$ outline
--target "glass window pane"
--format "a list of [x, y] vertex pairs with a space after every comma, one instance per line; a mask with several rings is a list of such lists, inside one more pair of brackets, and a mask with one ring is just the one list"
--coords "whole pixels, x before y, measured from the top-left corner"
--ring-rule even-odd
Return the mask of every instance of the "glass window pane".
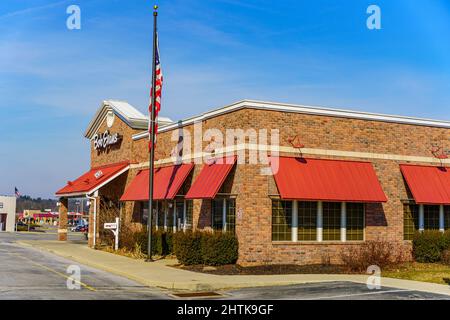
[[414, 234], [419, 228], [419, 205], [404, 204], [404, 240], [412, 240], [414, 236]]
[[166, 224], [167, 230], [173, 230], [174, 222], [174, 203], [172, 202], [168, 202], [170, 203], [166, 203], [167, 207], [167, 211]]
[[186, 203], [186, 229], [192, 229], [193, 219], [193, 201], [191, 200], [187, 200]]
[[157, 203], [157, 215], [158, 213], [157, 220], [157, 225], [159, 229], [163, 229], [164, 227], [164, 217], [165, 207], [163, 202], [159, 201]]
[[360, 203], [346, 203], [346, 241], [360, 241], [364, 240], [364, 220], [365, 210], [364, 204]]
[[183, 222], [184, 212], [184, 201], [182, 200], [177, 200], [176, 203], [176, 222], [177, 230], [181, 230], [183, 228], [184, 220]]
[[228, 232], [235, 233], [235, 199], [227, 199], [227, 204], [226, 223], [226, 231]]
[[323, 241], [340, 241], [340, 232], [341, 210], [341, 203], [329, 202], [323, 202]]
[[317, 202], [298, 202], [298, 241], [317, 241]]
[[212, 226], [213, 230], [223, 230], [223, 199], [216, 199], [212, 200]]
[[288, 201], [272, 200], [272, 241], [292, 241], [292, 202]]
[[147, 225], [148, 221], [148, 217], [149, 203], [148, 201], [143, 201], [145, 202], [140, 202], [141, 204], [142, 213], [141, 214], [141, 223]]
[[428, 205], [424, 205], [424, 229], [427, 230], [439, 230], [439, 206]]

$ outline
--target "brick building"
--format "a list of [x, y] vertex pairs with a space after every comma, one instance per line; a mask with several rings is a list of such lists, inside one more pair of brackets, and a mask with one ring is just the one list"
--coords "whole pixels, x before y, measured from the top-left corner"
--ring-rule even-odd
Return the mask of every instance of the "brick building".
[[[155, 209], [153, 221], [157, 228], [179, 232], [188, 229], [213, 230], [217, 232], [235, 232], [239, 241], [239, 263], [244, 265], [268, 263], [284, 264], [339, 263], [341, 250], [371, 240], [387, 240], [408, 256], [414, 230], [435, 229], [443, 231], [450, 228], [450, 176], [448, 155], [450, 148], [450, 122], [334, 109], [251, 101], [242, 101], [191, 118], [176, 122], [160, 118], [155, 158]], [[91, 142], [91, 170], [57, 192], [61, 205], [59, 239], [65, 240], [67, 235], [64, 217], [67, 210], [67, 199], [71, 197], [89, 197], [91, 201], [90, 245], [99, 244], [104, 233], [103, 224], [119, 216], [122, 225], [138, 231], [146, 225], [148, 214], [148, 153], [147, 118], [126, 102], [104, 101], [84, 134]]]

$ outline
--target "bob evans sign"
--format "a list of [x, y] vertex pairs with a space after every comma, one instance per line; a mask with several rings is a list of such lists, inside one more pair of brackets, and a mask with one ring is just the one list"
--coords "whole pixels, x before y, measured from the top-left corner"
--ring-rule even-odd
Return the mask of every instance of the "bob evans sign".
[[105, 149], [111, 146], [116, 144], [120, 141], [121, 137], [118, 133], [111, 134], [107, 129], [103, 134], [95, 134], [93, 138], [94, 144], [94, 149], [96, 150], [100, 150]]

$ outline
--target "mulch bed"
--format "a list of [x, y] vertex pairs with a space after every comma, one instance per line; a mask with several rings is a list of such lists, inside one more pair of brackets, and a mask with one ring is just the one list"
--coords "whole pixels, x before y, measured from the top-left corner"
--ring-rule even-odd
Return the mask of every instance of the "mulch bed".
[[245, 267], [238, 265], [228, 265], [212, 267], [208, 267], [201, 265], [188, 266], [176, 265], [175, 267], [185, 270], [209, 274], [224, 275], [269, 275], [292, 274], [349, 274], [348, 270], [342, 266], [336, 265], [265, 265]]

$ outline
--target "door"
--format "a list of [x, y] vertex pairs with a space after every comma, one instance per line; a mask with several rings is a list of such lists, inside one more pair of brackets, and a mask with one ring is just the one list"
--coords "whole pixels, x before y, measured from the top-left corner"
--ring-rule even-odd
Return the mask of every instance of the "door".
[[6, 220], [7, 214], [0, 214], [0, 231], [5, 231], [6, 229]]

